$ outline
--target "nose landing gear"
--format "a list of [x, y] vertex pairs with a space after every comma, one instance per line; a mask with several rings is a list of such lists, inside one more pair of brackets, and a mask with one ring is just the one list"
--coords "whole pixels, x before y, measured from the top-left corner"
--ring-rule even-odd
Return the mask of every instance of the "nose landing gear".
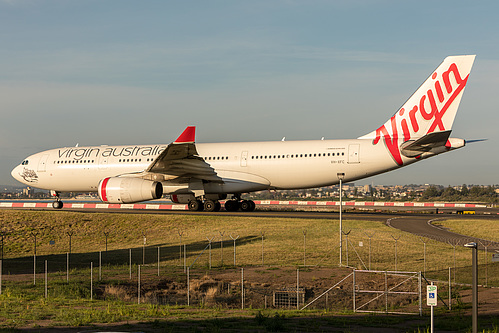
[[54, 197], [56, 197], [56, 199], [53, 203], [52, 201], [52, 207], [55, 209], [62, 209], [63, 207], [63, 203], [60, 198], [60, 192], [52, 190], [51, 189], [50, 194]]

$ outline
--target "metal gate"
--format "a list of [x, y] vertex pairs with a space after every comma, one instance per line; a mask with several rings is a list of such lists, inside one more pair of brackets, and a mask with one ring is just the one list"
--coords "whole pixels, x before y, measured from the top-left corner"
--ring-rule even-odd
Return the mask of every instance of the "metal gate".
[[[364, 270], [353, 270], [353, 308], [354, 312], [380, 313], [403, 314], [417, 314], [422, 315], [422, 277], [421, 272], [374, 271]], [[395, 303], [403, 301], [400, 299], [418, 299], [419, 307], [419, 312], [398, 312], [392, 309], [396, 308]], [[369, 275], [367, 279], [365, 275]]]

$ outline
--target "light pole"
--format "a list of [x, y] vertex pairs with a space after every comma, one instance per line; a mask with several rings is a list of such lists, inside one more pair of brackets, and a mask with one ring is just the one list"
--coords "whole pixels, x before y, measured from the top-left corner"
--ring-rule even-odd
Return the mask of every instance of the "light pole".
[[463, 245], [468, 248], [472, 248], [472, 307], [472, 333], [478, 333], [478, 262], [478, 258], [477, 243], [471, 242]]
[[337, 176], [339, 180], [339, 195], [340, 205], [339, 216], [340, 228], [339, 232], [340, 236], [339, 265], [342, 266], [342, 233], [343, 235], [342, 228], [342, 182], [345, 176], [345, 173], [337, 173]]

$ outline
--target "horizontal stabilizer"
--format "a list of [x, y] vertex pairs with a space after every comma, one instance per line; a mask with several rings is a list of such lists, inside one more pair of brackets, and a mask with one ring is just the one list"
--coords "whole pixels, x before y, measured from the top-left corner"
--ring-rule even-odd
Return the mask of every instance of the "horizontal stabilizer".
[[407, 157], [415, 157], [420, 155], [425, 152], [427, 152], [434, 148], [438, 147], [445, 146], [452, 131], [448, 130], [449, 131], [436, 132], [430, 133], [416, 140], [410, 140], [405, 142], [400, 146], [402, 154]]

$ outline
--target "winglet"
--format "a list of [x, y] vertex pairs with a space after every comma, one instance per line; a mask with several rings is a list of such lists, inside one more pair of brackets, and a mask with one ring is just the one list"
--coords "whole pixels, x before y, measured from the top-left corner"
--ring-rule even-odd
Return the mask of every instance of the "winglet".
[[191, 143], [195, 142], [195, 126], [188, 126], [182, 133], [175, 141], [175, 143]]

